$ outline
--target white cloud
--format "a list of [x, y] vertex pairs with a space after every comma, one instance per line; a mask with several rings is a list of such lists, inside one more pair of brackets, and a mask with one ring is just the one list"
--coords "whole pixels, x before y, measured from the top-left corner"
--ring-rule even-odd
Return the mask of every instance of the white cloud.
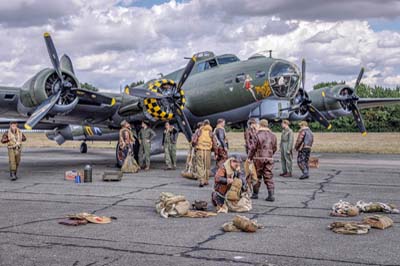
[[[344, 12], [343, 6], [335, 2], [317, 5], [312, 1], [272, 0], [266, 5], [261, 1], [241, 1], [241, 4], [234, 4], [230, 1], [193, 0], [180, 3], [173, 1], [147, 9], [134, 6], [136, 0], [120, 1], [99, 0], [95, 1], [74, 0], [59, 2], [47, 0], [19, 0], [8, 4], [1, 2], [0, 10], [7, 10], [9, 17], [0, 18], [0, 84], [9, 85], [20, 85], [41, 68], [49, 67], [50, 63], [42, 36], [44, 31], [51, 31], [59, 55], [66, 52], [72, 58], [79, 79], [107, 89], [117, 89], [121, 80], [131, 81], [152, 79], [160, 72], [165, 74], [185, 65], [184, 56], [189, 56], [198, 51], [211, 50], [218, 54], [233, 53], [244, 59], [257, 52], [272, 49], [274, 57], [289, 59], [300, 65], [301, 58], [307, 59], [307, 83], [310, 88], [314, 82], [336, 80], [354, 80], [361, 66], [366, 67], [366, 82], [392, 86], [395, 79], [389, 79], [399, 75], [400, 49], [400, 33], [388, 30], [375, 32], [365, 19], [382, 16], [393, 17], [395, 13], [399, 14], [399, 4], [389, 0], [376, 11], [376, 1], [347, 0]], [[9, 18], [20, 13], [22, 3], [29, 7], [18, 23]], [[340, 15], [345, 21], [339, 21], [329, 14]], [[47, 15], [41, 17], [40, 7]]]

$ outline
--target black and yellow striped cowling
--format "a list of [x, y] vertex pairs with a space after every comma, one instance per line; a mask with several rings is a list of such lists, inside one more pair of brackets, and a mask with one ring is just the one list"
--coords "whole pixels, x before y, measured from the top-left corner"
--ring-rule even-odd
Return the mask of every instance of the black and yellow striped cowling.
[[[173, 119], [174, 115], [171, 111], [167, 112], [161, 102], [162, 101], [152, 98], [147, 98], [149, 99], [144, 99], [144, 103], [146, 111], [154, 120], [158, 120], [167, 121]], [[148, 89], [154, 92], [158, 93], [162, 93], [163, 88], [161, 87], [164, 85], [171, 85], [171, 89], [177, 85], [173, 80], [161, 79], [153, 82], [148, 85]], [[178, 100], [179, 105], [182, 110], [184, 109], [185, 100], [184, 91], [180, 89], [180, 100]]]

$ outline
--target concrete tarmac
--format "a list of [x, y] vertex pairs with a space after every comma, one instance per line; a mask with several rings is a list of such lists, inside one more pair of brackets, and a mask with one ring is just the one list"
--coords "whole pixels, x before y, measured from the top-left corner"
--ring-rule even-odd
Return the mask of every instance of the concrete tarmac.
[[[198, 199], [210, 201], [212, 185], [199, 189], [197, 182], [182, 178], [179, 171], [164, 171], [163, 156], [153, 156], [152, 171], [125, 176], [121, 182], [101, 182], [101, 176], [104, 171], [115, 170], [113, 150], [89, 149], [88, 154], [81, 154], [75, 149], [24, 149], [18, 182], [9, 182], [7, 150], [2, 147], [0, 155], [0, 265], [52, 265], [91, 266], [120, 265], [326, 265], [332, 266], [357, 265], [400, 265], [400, 215], [389, 215], [395, 222], [394, 227], [384, 230], [372, 229], [368, 235], [338, 235], [326, 229], [330, 223], [337, 220], [361, 220], [365, 214], [352, 218], [334, 218], [329, 216], [331, 205], [342, 199], [352, 202], [360, 200], [388, 202], [400, 205], [400, 155], [330, 154], [313, 154], [320, 158], [320, 168], [311, 170], [311, 179], [302, 181], [295, 178], [279, 178], [280, 162], [275, 164], [276, 202], [265, 202], [266, 188], [262, 185], [260, 199], [253, 201], [253, 210], [243, 215], [256, 220], [266, 227], [255, 233], [224, 233], [221, 229], [222, 224], [232, 219], [234, 212], [204, 219], [176, 218], [163, 219], [155, 211], [155, 202], [161, 192], [171, 192], [184, 195], [191, 201]], [[87, 212], [119, 218], [109, 224], [101, 225], [91, 224], [75, 227], [69, 227], [57, 224], [64, 216], [79, 212]], [[83, 168], [85, 164], [92, 164], [94, 171], [94, 182], [86, 184], [77, 184], [63, 179], [64, 171]], [[180, 151], [179, 169], [183, 168], [186, 154]], [[301, 175], [295, 166], [295, 176]]]

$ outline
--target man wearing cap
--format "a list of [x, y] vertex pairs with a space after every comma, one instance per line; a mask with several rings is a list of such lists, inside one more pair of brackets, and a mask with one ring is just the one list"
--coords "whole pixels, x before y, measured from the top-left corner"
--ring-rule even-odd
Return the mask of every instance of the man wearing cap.
[[289, 127], [290, 123], [288, 120], [283, 120], [281, 124], [283, 130], [282, 130], [280, 146], [281, 156], [282, 174], [281, 172], [280, 176], [285, 177], [292, 177], [292, 152], [294, 141], [294, 134], [291, 128]]
[[300, 128], [297, 140], [295, 145], [295, 149], [298, 151], [297, 162], [297, 163], [303, 174], [300, 178], [301, 180], [309, 178], [309, 166], [308, 164], [314, 139], [313, 134], [309, 127], [308, 128], [308, 123], [305, 121], [299, 122]]
[[248, 120], [248, 127], [245, 131], [244, 134], [245, 144], [246, 154], [248, 154], [250, 150], [250, 148], [254, 145], [256, 137], [258, 125], [256, 120], [253, 118], [252, 118]]
[[264, 119], [259, 122], [260, 127], [257, 133], [256, 138], [255, 145], [251, 147], [248, 160], [250, 161], [254, 161], [257, 172], [258, 180], [256, 184], [254, 185], [252, 199], [257, 199], [261, 183], [262, 177], [263, 179], [268, 191], [268, 196], [265, 201], [275, 201], [274, 193], [273, 170], [274, 163], [273, 156], [277, 150], [277, 138], [268, 127], [268, 121]]
[[[214, 191], [212, 193], [212, 202], [215, 207], [220, 208], [224, 205], [227, 192], [228, 192], [235, 178], [241, 178], [240, 171], [240, 166], [241, 160], [239, 156], [232, 156], [223, 163], [216, 172], [215, 177]], [[243, 183], [242, 190], [246, 183], [246, 182], [242, 180], [242, 185]]]
[[225, 120], [221, 118], [217, 121], [216, 129], [215, 127], [214, 132], [214, 134], [217, 146], [215, 156], [217, 169], [218, 168], [228, 159], [228, 140], [226, 137], [225, 124]]
[[121, 123], [121, 128], [119, 134], [119, 149], [120, 149], [122, 153], [122, 158], [124, 162], [128, 154], [133, 154], [134, 145], [136, 137], [132, 133], [130, 124], [125, 120], [124, 119]]
[[146, 171], [150, 169], [150, 161], [151, 143], [152, 139], [156, 136], [156, 134], [152, 129], [148, 127], [148, 125], [144, 120], [142, 123], [142, 127], [139, 133], [139, 139], [140, 145], [139, 158], [141, 166], [146, 170]]
[[213, 131], [211, 126], [209, 120], [205, 120], [200, 128], [193, 137], [192, 145], [195, 147], [195, 157], [196, 165], [195, 176], [198, 181], [199, 179], [199, 187], [203, 187], [204, 185], [208, 185], [209, 175], [210, 175], [211, 155], [211, 151], [214, 150], [215, 152], [215, 144], [213, 136]]
[[1, 143], [6, 144], [7, 144], [9, 161], [10, 173], [10, 177], [12, 181], [18, 180], [17, 179], [17, 172], [19, 164], [20, 164], [22, 147], [22, 142], [26, 141], [26, 136], [22, 133], [18, 127], [18, 124], [15, 122], [11, 122], [10, 127], [7, 132], [4, 133], [1, 140]]
[[165, 122], [165, 129], [163, 133], [162, 145], [164, 149], [165, 161], [165, 162], [167, 166], [166, 170], [175, 170], [176, 168], [176, 144], [178, 136], [178, 132], [173, 125], [172, 126], [169, 122]]

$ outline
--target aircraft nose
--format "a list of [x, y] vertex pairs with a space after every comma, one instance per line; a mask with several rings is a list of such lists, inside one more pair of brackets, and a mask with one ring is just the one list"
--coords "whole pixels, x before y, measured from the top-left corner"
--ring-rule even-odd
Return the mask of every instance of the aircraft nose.
[[276, 61], [271, 67], [269, 73], [268, 79], [272, 90], [277, 97], [284, 98], [291, 98], [295, 96], [299, 86], [300, 76], [300, 72], [298, 68], [293, 64], [289, 62], [281, 61]]

